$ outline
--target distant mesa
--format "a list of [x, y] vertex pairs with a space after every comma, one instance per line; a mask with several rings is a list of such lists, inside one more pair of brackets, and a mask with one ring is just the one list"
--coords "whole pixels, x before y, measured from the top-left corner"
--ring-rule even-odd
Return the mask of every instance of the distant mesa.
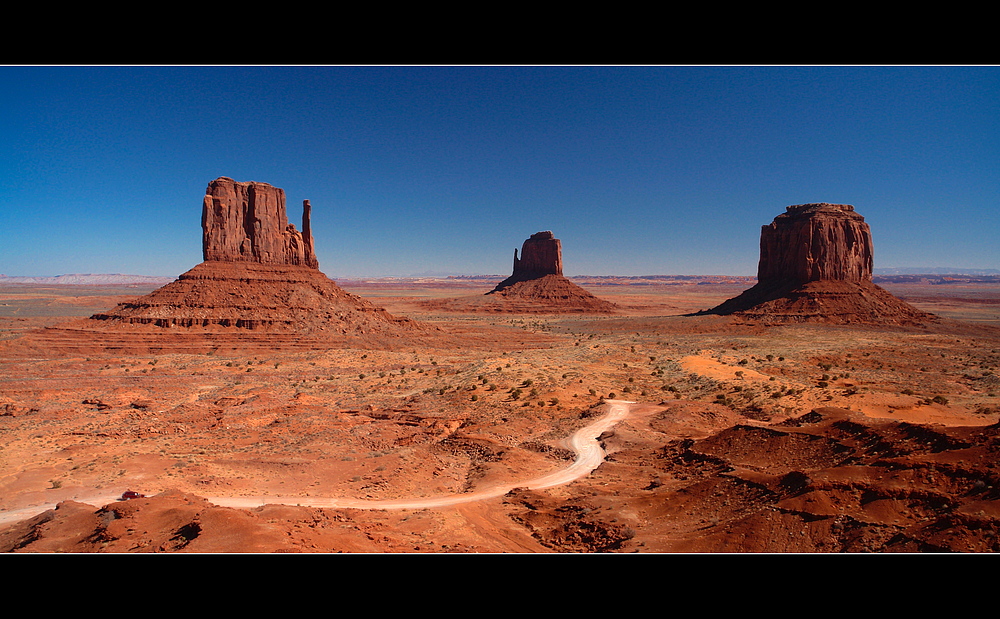
[[563, 276], [562, 245], [551, 231], [543, 231], [534, 234], [522, 244], [520, 258], [515, 248], [512, 275], [501, 282], [486, 295], [500, 302], [491, 311], [549, 311], [563, 313], [613, 313], [618, 307], [614, 304], [600, 299]]
[[[318, 269], [310, 221], [311, 205], [304, 200], [301, 232], [288, 222], [284, 190], [262, 182], [237, 182], [226, 176], [210, 182], [203, 200], [202, 219], [204, 261], [166, 285], [149, 294], [88, 318], [73, 327], [90, 334], [100, 330], [104, 348], [182, 350], [224, 344], [239, 348], [312, 348], [329, 346], [331, 339], [397, 337], [428, 329], [419, 322], [393, 316], [368, 301], [344, 291]], [[64, 347], [72, 348], [74, 337], [66, 329]], [[48, 329], [49, 336], [58, 339], [58, 329]], [[119, 333], [117, 344], [108, 338], [110, 333]], [[170, 333], [174, 340], [161, 338]]]
[[542, 231], [534, 234], [522, 244], [521, 255], [519, 259], [517, 249], [514, 250], [513, 269], [512, 275], [499, 284], [492, 292], [497, 292], [518, 282], [541, 278], [547, 275], [563, 276], [562, 250], [561, 241], [555, 238], [551, 231]]
[[771, 223], [762, 227], [757, 285], [703, 314], [735, 315], [763, 322], [810, 322], [892, 324], [917, 324], [938, 318], [909, 305], [872, 283], [873, 245], [869, 226], [850, 204], [811, 203], [790, 206]]
[[428, 309], [468, 313], [540, 314], [575, 314], [594, 313], [607, 314], [616, 312], [618, 308], [615, 304], [598, 298], [563, 276], [562, 248], [560, 240], [555, 238], [551, 231], [542, 231], [534, 234], [523, 243], [520, 254], [514, 249], [513, 273], [486, 294], [445, 299], [433, 299], [420, 302], [421, 306]]

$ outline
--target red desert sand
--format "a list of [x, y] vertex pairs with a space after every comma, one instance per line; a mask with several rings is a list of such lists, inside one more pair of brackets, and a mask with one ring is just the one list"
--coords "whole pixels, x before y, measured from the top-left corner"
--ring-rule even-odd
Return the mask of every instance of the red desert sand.
[[[222, 178], [210, 185], [204, 203], [205, 261], [167, 286], [11, 284], [0, 286], [0, 463], [0, 548], [8, 552], [299, 552], [303, 553], [638, 552], [993, 552], [1000, 549], [997, 452], [1000, 447], [1000, 281], [996, 278], [929, 277], [878, 281], [870, 274], [870, 237], [852, 210], [813, 205], [789, 210], [817, 212], [827, 247], [805, 246], [802, 256], [833, 256], [814, 278], [782, 244], [804, 226], [762, 244], [761, 279], [768, 288], [731, 305], [754, 281], [705, 277], [564, 279], [549, 234], [547, 266], [560, 268], [555, 275], [615, 308], [612, 313], [514, 305], [503, 311], [477, 311], [454, 299], [495, 298], [500, 278], [332, 282], [317, 269], [306, 208], [301, 232], [287, 224], [281, 190]], [[802, 288], [832, 286], [837, 294], [802, 293], [839, 309], [822, 321], [824, 310], [795, 304]], [[230, 223], [251, 211], [268, 213], [257, 235]], [[770, 291], [771, 274], [785, 282], [779, 296]], [[527, 244], [519, 260], [534, 260]]]

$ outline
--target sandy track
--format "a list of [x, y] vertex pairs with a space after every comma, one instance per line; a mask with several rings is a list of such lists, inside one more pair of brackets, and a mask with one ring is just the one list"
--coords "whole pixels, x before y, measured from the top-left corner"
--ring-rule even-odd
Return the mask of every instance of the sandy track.
[[[597, 439], [600, 435], [626, 418], [635, 402], [620, 400], [604, 400], [609, 412], [592, 424], [578, 430], [569, 439], [570, 447], [578, 454], [573, 463], [567, 468], [544, 476], [524, 481], [510, 483], [475, 492], [424, 498], [384, 500], [367, 500], [347, 498], [297, 497], [260, 496], [256, 497], [204, 497], [210, 502], [218, 506], [238, 508], [252, 508], [270, 504], [278, 504], [325, 508], [382, 509], [417, 509], [449, 506], [478, 501], [501, 496], [515, 488], [543, 489], [567, 484], [587, 475], [599, 466], [603, 461], [605, 454]], [[0, 525], [26, 519], [53, 508], [56, 503], [0, 512]], [[72, 499], [80, 502], [100, 507], [120, 499], [121, 492]]]

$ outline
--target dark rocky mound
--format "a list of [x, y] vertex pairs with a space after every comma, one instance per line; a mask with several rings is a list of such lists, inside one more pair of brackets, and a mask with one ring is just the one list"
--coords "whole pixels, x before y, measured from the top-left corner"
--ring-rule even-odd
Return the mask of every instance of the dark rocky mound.
[[[535, 539], [555, 552], [799, 553], [994, 553], [1000, 550], [1000, 489], [995, 453], [1000, 444], [1000, 426], [934, 426], [868, 418], [850, 410], [827, 407], [770, 428], [741, 423], [700, 438], [678, 438], [660, 446], [621, 439], [603, 465], [588, 478], [595, 490], [557, 499], [542, 492], [519, 489], [504, 498], [513, 519], [527, 527]], [[653, 420], [674, 422], [679, 410], [672, 407]]]

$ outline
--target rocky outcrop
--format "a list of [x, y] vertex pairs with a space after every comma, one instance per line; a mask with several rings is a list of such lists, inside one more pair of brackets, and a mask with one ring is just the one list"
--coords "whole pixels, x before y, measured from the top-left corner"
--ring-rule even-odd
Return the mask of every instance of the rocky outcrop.
[[872, 283], [873, 245], [869, 226], [851, 205], [823, 203], [791, 205], [770, 224], [762, 227], [757, 284], [740, 295], [702, 314], [734, 315], [766, 323], [807, 322], [894, 324], [919, 324], [936, 318], [909, 305]]
[[551, 231], [542, 231], [534, 234], [522, 244], [521, 258], [515, 248], [512, 275], [498, 284], [489, 294], [495, 293], [505, 289], [516, 283], [542, 278], [547, 275], [563, 276], [563, 269], [561, 241], [555, 238]]
[[790, 284], [802, 284], [812, 281], [872, 281], [873, 247], [870, 229], [862, 216], [855, 212], [852, 205], [814, 203], [786, 207], [786, 212], [776, 217], [772, 223], [762, 227], [758, 271], [758, 282], [767, 286]]
[[221, 177], [209, 183], [203, 202], [202, 222], [203, 234], [203, 257], [205, 261], [252, 262], [263, 264], [305, 266], [318, 269], [310, 223], [311, 206], [308, 200], [304, 200], [301, 232], [288, 222], [284, 191], [267, 183], [253, 182], [237, 182], [227, 177]]
[[470, 304], [476, 309], [464, 311], [485, 311], [519, 313], [613, 313], [617, 307], [613, 304], [598, 298], [563, 276], [562, 248], [560, 240], [555, 238], [551, 231], [543, 231], [534, 234], [522, 244], [520, 259], [515, 248], [513, 274], [501, 282], [485, 296], [490, 297], [490, 302]]
[[[287, 221], [284, 190], [265, 183], [235, 181], [223, 176], [208, 185], [202, 212], [204, 261], [170, 283], [149, 294], [90, 317], [85, 329], [113, 332], [157, 333], [176, 337], [182, 333], [215, 338], [228, 334], [247, 347], [246, 334], [253, 333], [262, 346], [269, 338], [277, 347], [288, 347], [288, 338], [296, 338], [310, 347], [328, 346], [330, 338], [391, 338], [423, 331], [426, 327], [412, 320], [396, 317], [368, 301], [343, 290], [318, 270], [310, 222], [311, 204], [305, 200], [301, 233]], [[160, 341], [156, 346], [162, 350], [167, 345]]]
[[551, 274], [558, 275], [563, 275], [561, 241], [555, 238], [551, 231], [543, 231], [534, 234], [523, 243], [520, 259], [516, 249], [514, 250], [513, 277], [523, 279], [532, 279]]

